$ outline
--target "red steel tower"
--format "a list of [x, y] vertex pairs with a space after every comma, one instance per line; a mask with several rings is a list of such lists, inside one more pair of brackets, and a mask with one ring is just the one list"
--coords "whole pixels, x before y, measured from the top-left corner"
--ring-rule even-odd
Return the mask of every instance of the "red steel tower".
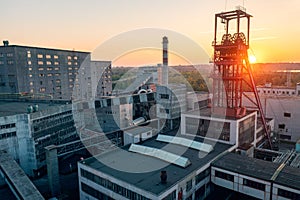
[[[237, 10], [215, 14], [215, 28], [213, 45], [214, 49], [214, 66], [212, 75], [213, 81], [213, 87], [212, 112], [216, 114], [225, 114], [226, 116], [237, 117], [243, 117], [246, 113], [246, 109], [242, 103], [242, 96], [245, 95], [255, 106], [255, 107], [259, 112], [263, 126], [265, 131], [265, 135], [268, 139], [270, 148], [271, 147], [270, 132], [266, 124], [266, 122], [253, 78], [250, 64], [248, 58], [249, 41], [250, 29], [250, 21], [251, 15], [240, 9]], [[225, 29], [220, 41], [217, 41], [219, 31], [218, 26], [219, 23], [223, 24]], [[244, 93], [246, 87], [248, 92], [249, 91], [254, 93], [255, 99], [248, 96]]]

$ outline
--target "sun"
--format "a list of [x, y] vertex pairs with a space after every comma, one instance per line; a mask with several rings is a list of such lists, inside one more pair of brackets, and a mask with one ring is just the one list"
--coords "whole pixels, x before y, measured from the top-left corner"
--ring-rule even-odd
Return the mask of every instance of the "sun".
[[256, 63], [256, 57], [254, 55], [250, 55], [249, 58], [249, 62], [252, 64]]

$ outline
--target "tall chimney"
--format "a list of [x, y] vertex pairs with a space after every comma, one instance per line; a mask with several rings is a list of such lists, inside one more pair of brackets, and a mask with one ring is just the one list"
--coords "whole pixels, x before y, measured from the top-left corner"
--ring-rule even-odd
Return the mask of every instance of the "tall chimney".
[[165, 35], [163, 38], [163, 59], [162, 76], [162, 85], [168, 85], [168, 39]]

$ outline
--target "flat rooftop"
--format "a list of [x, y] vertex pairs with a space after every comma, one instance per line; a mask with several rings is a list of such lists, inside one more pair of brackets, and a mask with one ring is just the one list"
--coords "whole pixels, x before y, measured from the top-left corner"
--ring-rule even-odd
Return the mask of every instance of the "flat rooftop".
[[[204, 143], [212, 145], [214, 149], [209, 154], [179, 145], [156, 141], [156, 137], [151, 138], [151, 139], [144, 141], [141, 145], [149, 147], [161, 149], [168, 152], [188, 158], [192, 164], [185, 168], [172, 164], [156, 158], [128, 151], [130, 145], [126, 146], [98, 156], [81, 161], [81, 163], [93, 169], [122, 181], [146, 191], [150, 192], [156, 195], [160, 195], [160, 194], [174, 185], [196, 170], [197, 170], [206, 165], [222, 153], [228, 150], [232, 145], [214, 142], [205, 140]], [[161, 184], [160, 179], [160, 174], [161, 170], [167, 170], [167, 184]], [[203, 142], [203, 139], [199, 138], [194, 138], [182, 135], [178, 135], [178, 137], [182, 137], [188, 139], [192, 139], [196, 141]]]
[[52, 48], [42, 47], [29, 46], [21, 45], [9, 45], [7, 46], [0, 46], [0, 48], [13, 48], [15, 47], [20, 48], [24, 48], [29, 49], [27, 48], [37, 49], [46, 50], [61, 51], [67, 52], [80, 53], [90, 54], [90, 52], [82, 51], [73, 50], [63, 49]]
[[0, 100], [0, 117], [8, 116], [13, 115], [19, 114], [23, 114], [27, 113], [27, 109], [28, 105], [32, 105], [33, 107], [36, 103], [38, 106], [38, 111], [46, 110], [53, 107], [60, 105], [62, 105], [62, 103], [56, 103], [54, 102], [50, 103], [50, 101], [37, 101], [39, 102], [33, 101], [18, 101]]
[[299, 190], [300, 190], [300, 168], [297, 168], [289, 166], [285, 166], [282, 170], [277, 177], [274, 182], [281, 185], [292, 188]]
[[226, 170], [237, 173], [241, 174], [255, 178], [258, 178], [266, 181], [270, 180], [273, 175], [280, 165], [280, 163], [274, 163], [267, 161], [262, 160], [253, 158], [251, 158], [245, 155], [241, 155], [233, 153], [228, 153], [223, 156], [216, 160], [217, 161], [212, 162], [212, 166]]
[[[212, 166], [233, 172], [245, 175], [251, 177], [261, 179], [267, 181], [271, 181], [272, 176], [273, 176], [281, 164], [282, 163], [275, 163], [249, 157], [243, 155], [239, 155], [234, 153], [228, 153], [223, 156], [212, 162]], [[284, 166], [284, 168], [280, 171], [278, 175], [273, 182], [278, 184], [300, 190], [300, 169], [294, 167], [288, 166]]]
[[137, 126], [137, 127], [130, 129], [124, 131], [125, 133], [133, 135], [139, 135], [139, 134], [147, 132], [153, 130], [152, 128], [145, 126]]

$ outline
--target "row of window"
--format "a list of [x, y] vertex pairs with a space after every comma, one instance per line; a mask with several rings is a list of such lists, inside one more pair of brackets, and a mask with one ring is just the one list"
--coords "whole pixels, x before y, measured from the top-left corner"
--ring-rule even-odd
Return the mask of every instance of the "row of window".
[[16, 124], [14, 123], [10, 123], [12, 124], [8, 124], [0, 125], [0, 129], [5, 129], [12, 128], [16, 127]]
[[[265, 191], [265, 184], [254, 181], [247, 179], [244, 178], [243, 181], [243, 185], [256, 189], [260, 190]], [[215, 172], [215, 176], [222, 179], [229, 181], [234, 182], [234, 176], [230, 174], [229, 174], [219, 171], [216, 170]]]
[[[272, 93], [275, 94], [285, 94], [289, 95], [290, 94], [294, 95], [296, 93], [293, 91], [294, 92], [290, 91], [274, 91], [273, 89]], [[270, 94], [272, 92], [270, 90], [266, 91], [264, 90], [262, 91], [265, 95], [266, 93]], [[258, 90], [258, 93], [260, 93], [260, 90]]]
[[106, 195], [83, 183], [81, 183], [81, 185], [82, 191], [83, 191], [88, 194], [92, 196], [97, 199], [102, 200], [114, 200], [114, 199]]
[[[6, 58], [7, 57], [13, 57], [13, 53], [6, 53]], [[5, 55], [4, 53], [0, 53], [0, 57], [4, 57]]]
[[51, 120], [48, 120], [37, 124], [33, 126], [34, 133], [35, 132], [45, 129], [43, 128], [46, 127], [48, 128], [54, 126], [59, 125], [63, 123], [72, 121], [73, 120], [73, 116], [71, 115]]
[[[14, 63], [14, 61], [10, 60], [8, 60], [7, 63], [9, 65], [13, 65]], [[0, 65], [4, 65], [4, 61], [0, 61]]]
[[70, 110], [68, 111], [63, 112], [53, 115], [52, 115], [42, 118], [34, 120], [33, 121], [34, 124], [37, 123], [45, 121], [49, 121], [47, 120], [55, 118], [59, 117], [59, 118], [64, 115], [67, 115], [72, 114], [72, 110]]
[[299, 194], [289, 191], [278, 188], [278, 196], [280, 196], [290, 199], [295, 200], [299, 200], [300, 198], [300, 194]]
[[[42, 54], [37, 54], [37, 58], [42, 59], [40, 58], [44, 58], [44, 55]], [[50, 59], [53, 57], [51, 55], [47, 54], [45, 56], [46, 59]], [[31, 58], [29, 57], [31, 57], [31, 53], [29, 50], [27, 53], [27, 57]], [[53, 55], [54, 60], [55, 59], [57, 59], [60, 57], [57, 55]], [[69, 60], [72, 60], [72, 56], [67, 56], [68, 61]], [[73, 56], [73, 59], [76, 60], [79, 58], [77, 56]]]
[[[56, 74], [49, 73], [52, 75], [46, 74], [41, 73], [37, 76], [42, 77], [46, 77], [45, 75], [49, 76], [47, 77], [51, 76], [51, 77], [54, 76], [59, 76], [62, 74], [60, 73], [54, 73]], [[33, 74], [30, 74], [28, 75], [30, 79], [31, 78], [33, 77]]]
[[86, 178], [108, 189], [120, 195], [132, 200], [151, 200], [139, 194], [121, 186], [108, 180], [91, 173], [85, 170], [81, 169], [80, 172], [81, 172], [81, 176]]
[[14, 131], [15, 132], [11, 132], [0, 134], [0, 140], [12, 137], [16, 137], [16, 132]]

